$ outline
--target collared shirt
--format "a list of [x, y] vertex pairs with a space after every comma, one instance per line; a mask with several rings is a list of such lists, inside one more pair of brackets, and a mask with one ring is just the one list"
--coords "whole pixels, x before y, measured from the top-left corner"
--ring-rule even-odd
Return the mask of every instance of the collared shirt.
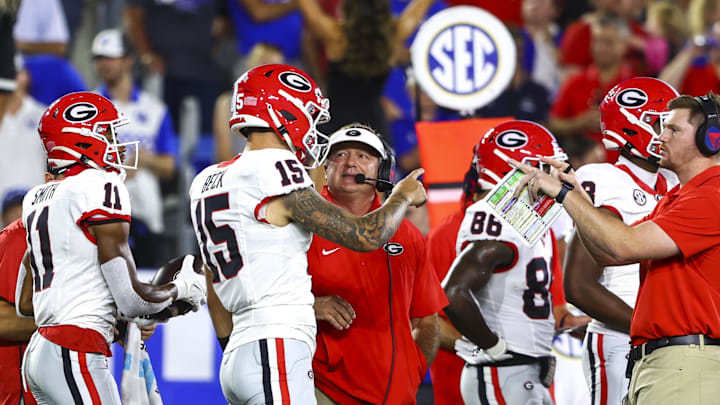
[[714, 166], [697, 175], [681, 188], [676, 186], [662, 199], [653, 212], [644, 220], [653, 220], [677, 245], [682, 253], [663, 259], [642, 261], [640, 265], [640, 287], [631, 325], [630, 333], [633, 345], [638, 345], [656, 338], [694, 334], [701, 334], [720, 339], [720, 240], [720, 166]]
[[[354, 252], [315, 235], [308, 254], [308, 265], [312, 280], [312, 290], [315, 296], [339, 295], [353, 306], [356, 316], [349, 329], [338, 331], [324, 321], [318, 323], [317, 348], [313, 362], [316, 385], [334, 401], [344, 404], [382, 403], [388, 384], [392, 354], [392, 339], [395, 338], [395, 361], [387, 404], [414, 403], [418, 387], [427, 367], [424, 356], [412, 338], [410, 320], [436, 314], [448, 303], [440, 284], [426, 259], [425, 246], [422, 234], [408, 220], [404, 220], [385, 247], [372, 252]], [[334, 203], [326, 187], [322, 192], [323, 197]], [[372, 209], [380, 207], [380, 202], [376, 195]], [[392, 276], [392, 294], [390, 294], [390, 272]], [[391, 308], [393, 318], [391, 327], [390, 316]]]

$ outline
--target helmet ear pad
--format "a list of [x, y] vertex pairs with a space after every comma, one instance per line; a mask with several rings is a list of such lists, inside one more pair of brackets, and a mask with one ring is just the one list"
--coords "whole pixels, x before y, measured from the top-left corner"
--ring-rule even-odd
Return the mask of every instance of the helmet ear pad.
[[720, 151], [720, 122], [718, 118], [718, 110], [714, 101], [706, 95], [695, 98], [700, 104], [704, 117], [704, 122], [698, 128], [695, 135], [695, 139], [697, 147], [702, 154], [706, 156], [712, 156]]

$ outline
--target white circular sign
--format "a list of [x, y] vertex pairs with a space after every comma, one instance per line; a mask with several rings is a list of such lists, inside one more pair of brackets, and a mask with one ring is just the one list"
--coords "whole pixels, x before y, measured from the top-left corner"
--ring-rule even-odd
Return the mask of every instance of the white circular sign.
[[436, 104], [447, 108], [463, 111], [472, 111], [482, 107], [495, 99], [509, 84], [515, 73], [516, 59], [516, 48], [512, 36], [503, 23], [491, 14], [479, 8], [468, 6], [459, 6], [446, 9], [436, 14], [422, 24], [411, 48], [412, 63], [416, 79], [421, 87]]

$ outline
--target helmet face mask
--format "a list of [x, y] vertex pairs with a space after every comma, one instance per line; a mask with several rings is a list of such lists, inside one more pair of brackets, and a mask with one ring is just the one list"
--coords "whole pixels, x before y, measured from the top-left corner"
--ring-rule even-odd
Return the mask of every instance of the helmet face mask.
[[[59, 172], [77, 163], [81, 163], [99, 170], [115, 170], [122, 173], [124, 169], [136, 169], [138, 156], [137, 146], [139, 141], [119, 143], [117, 139], [117, 128], [130, 123], [129, 119], [116, 109], [110, 100], [100, 95], [87, 92], [69, 93], [54, 102], [45, 110], [38, 126], [38, 130], [51, 170]], [[131, 159], [122, 159], [128, 147], [133, 155]]]
[[552, 134], [542, 126], [533, 122], [520, 120], [515, 120], [502, 123], [488, 131], [481, 139], [476, 148], [474, 163], [479, 174], [478, 182], [481, 189], [491, 189], [513, 168], [505, 159], [509, 157], [521, 162], [548, 172], [551, 167], [539, 159], [544, 157], [562, 161], [567, 161], [567, 156], [561, 148]]
[[237, 134], [244, 129], [260, 128], [273, 130], [287, 145], [307, 168], [315, 168], [322, 164], [327, 157], [329, 137], [317, 129], [318, 125], [328, 122], [330, 118], [329, 109], [329, 100], [323, 96], [318, 86], [307, 74], [296, 68], [285, 65], [263, 65], [247, 72], [236, 81], [233, 87], [233, 99], [231, 105], [231, 118], [229, 123], [231, 130]]
[[622, 149], [634, 156], [653, 162], [660, 158], [659, 151], [659, 138], [664, 128], [663, 123], [668, 114], [667, 103], [679, 95], [672, 86], [658, 79], [645, 77], [640, 77], [627, 80], [619, 84], [607, 93], [600, 105], [601, 119], [601, 128], [603, 135], [603, 144], [607, 150], [615, 150]]

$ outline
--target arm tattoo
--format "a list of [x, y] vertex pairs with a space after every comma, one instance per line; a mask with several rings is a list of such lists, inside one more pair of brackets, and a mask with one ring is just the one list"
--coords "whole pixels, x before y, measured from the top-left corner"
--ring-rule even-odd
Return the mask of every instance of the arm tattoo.
[[377, 249], [387, 242], [396, 231], [405, 215], [408, 205], [402, 197], [394, 196], [386, 201], [381, 208], [361, 217], [356, 217], [337, 206], [325, 200], [311, 187], [294, 191], [283, 197], [283, 203], [290, 213], [290, 217], [301, 224], [306, 229], [318, 235], [342, 246], [357, 251], [372, 251]]

